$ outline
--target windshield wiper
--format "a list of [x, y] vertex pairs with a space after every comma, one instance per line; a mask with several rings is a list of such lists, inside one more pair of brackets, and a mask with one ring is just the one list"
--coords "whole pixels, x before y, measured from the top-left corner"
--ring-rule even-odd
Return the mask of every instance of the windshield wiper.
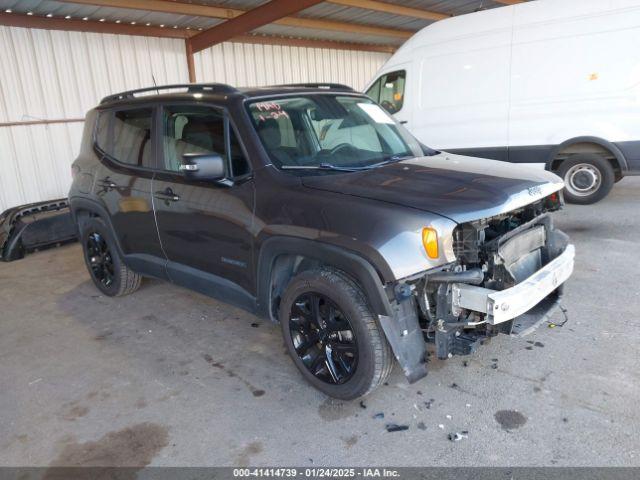
[[404, 160], [409, 159], [415, 157], [412, 155], [403, 155], [405, 156], [398, 155], [395, 155], [388, 157], [383, 160], [380, 162], [370, 165], [365, 168], [370, 169], [380, 167], [386, 165]]
[[321, 163], [318, 165], [282, 165], [280, 168], [284, 170], [327, 170], [336, 171], [353, 172], [361, 170], [365, 170], [370, 167], [348, 167], [336, 166], [332, 164], [326, 163]]
[[368, 170], [410, 158], [415, 158], [411, 155], [394, 155], [384, 159], [380, 162], [365, 166], [338, 166], [328, 163], [321, 163], [317, 165], [284, 165], [279, 168], [285, 170], [326, 170], [350, 172]]

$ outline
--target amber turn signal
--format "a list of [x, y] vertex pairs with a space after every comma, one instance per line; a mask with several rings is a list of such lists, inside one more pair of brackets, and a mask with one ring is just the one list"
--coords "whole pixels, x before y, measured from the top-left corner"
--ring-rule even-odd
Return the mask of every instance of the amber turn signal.
[[422, 240], [425, 251], [429, 258], [436, 259], [439, 255], [438, 246], [438, 242], [437, 233], [435, 229], [428, 227], [422, 228]]

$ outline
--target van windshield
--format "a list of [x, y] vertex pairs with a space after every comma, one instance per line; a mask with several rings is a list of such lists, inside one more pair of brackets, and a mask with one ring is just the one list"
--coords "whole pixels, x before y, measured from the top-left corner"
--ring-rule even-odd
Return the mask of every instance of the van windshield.
[[308, 95], [257, 101], [249, 104], [248, 108], [255, 127], [274, 165], [284, 169], [303, 169], [354, 170], [370, 168], [392, 161], [424, 155], [421, 145], [385, 111], [370, 99], [357, 96], [344, 96], [325, 94]]

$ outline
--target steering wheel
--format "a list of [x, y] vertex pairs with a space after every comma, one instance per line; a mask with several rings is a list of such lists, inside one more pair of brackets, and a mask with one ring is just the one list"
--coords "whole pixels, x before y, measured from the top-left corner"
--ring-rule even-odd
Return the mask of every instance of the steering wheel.
[[395, 113], [396, 109], [395, 105], [389, 101], [385, 100], [381, 103], [381, 105], [387, 112], [391, 113]]
[[330, 154], [332, 155], [336, 154], [342, 150], [351, 149], [354, 147], [351, 144], [347, 143], [340, 143], [334, 147], [330, 150]]

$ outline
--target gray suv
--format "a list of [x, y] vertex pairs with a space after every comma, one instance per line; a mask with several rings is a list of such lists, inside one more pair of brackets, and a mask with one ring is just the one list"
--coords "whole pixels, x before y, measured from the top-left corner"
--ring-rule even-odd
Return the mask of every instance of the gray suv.
[[544, 320], [558, 302], [563, 283], [572, 274], [574, 250], [566, 235], [554, 228], [549, 213], [562, 207], [562, 181], [552, 173], [435, 151], [421, 144], [371, 99], [342, 85], [293, 85], [245, 89], [216, 84], [167, 86], [126, 92], [108, 97], [87, 114], [81, 151], [73, 166], [74, 178], [68, 201], [78, 227], [86, 265], [95, 284], [105, 295], [118, 296], [134, 292], [145, 275], [169, 281], [226, 301], [281, 325], [285, 343], [299, 371], [314, 386], [332, 397], [351, 399], [367, 394], [384, 382], [397, 361], [410, 383], [428, 374], [427, 343], [433, 343], [438, 358], [470, 354], [482, 341], [497, 334], [524, 334]]

